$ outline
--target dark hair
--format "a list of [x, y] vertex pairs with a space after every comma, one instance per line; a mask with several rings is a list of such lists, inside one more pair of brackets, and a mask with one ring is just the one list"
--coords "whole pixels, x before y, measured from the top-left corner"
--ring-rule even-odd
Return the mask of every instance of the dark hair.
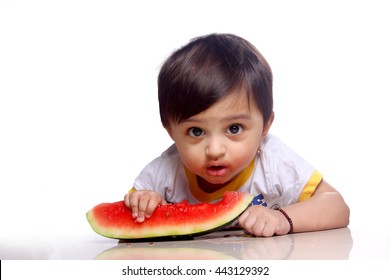
[[160, 115], [162, 123], [165, 127], [169, 127], [170, 122], [180, 122], [207, 109], [212, 105], [234, 91], [245, 89], [249, 101], [252, 97], [263, 116], [265, 124], [269, 119], [273, 110], [272, 83], [272, 72], [270, 66], [261, 54], [254, 46], [244, 39], [231, 34], [211, 34], [206, 36], [195, 38], [186, 45], [176, 51], [166, 60], [161, 69], [158, 78], [158, 92]]

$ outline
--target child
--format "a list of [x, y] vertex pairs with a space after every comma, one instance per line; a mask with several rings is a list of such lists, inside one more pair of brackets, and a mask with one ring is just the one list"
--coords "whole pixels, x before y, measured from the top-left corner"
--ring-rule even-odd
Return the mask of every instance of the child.
[[225, 191], [251, 192], [255, 197], [252, 205], [239, 217], [238, 221], [245, 231], [256, 236], [265, 236], [282, 235], [294, 232], [314, 231], [348, 226], [349, 220], [349, 209], [342, 197], [330, 184], [325, 181], [320, 173], [277, 138], [268, 133], [274, 119], [272, 89], [272, 72], [267, 62], [255, 47], [245, 40], [237, 36], [229, 34], [213, 34], [197, 38], [172, 54], [162, 66], [158, 79], [158, 93], [161, 122], [175, 143], [160, 156], [147, 165], [136, 179], [133, 188], [125, 197], [125, 203], [132, 211], [133, 217], [140, 223], [150, 217], [158, 204], [179, 202], [186, 198], [190, 203], [213, 202], [222, 197]]

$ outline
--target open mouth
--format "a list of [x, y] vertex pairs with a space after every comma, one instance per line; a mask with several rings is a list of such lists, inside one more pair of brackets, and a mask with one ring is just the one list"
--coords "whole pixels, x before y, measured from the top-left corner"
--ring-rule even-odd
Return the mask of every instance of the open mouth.
[[225, 174], [227, 170], [227, 168], [226, 166], [218, 165], [214, 165], [216, 166], [211, 166], [207, 167], [207, 171], [210, 175], [215, 176], [221, 176]]
[[210, 166], [209, 168], [212, 170], [219, 170], [225, 168], [224, 166]]

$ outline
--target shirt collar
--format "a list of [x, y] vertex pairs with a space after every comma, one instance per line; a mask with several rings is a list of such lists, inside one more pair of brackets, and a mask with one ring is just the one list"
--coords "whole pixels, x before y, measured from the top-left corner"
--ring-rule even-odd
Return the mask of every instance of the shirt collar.
[[255, 159], [253, 159], [251, 163], [232, 181], [228, 184], [220, 189], [216, 190], [215, 192], [209, 193], [204, 191], [199, 187], [196, 175], [190, 171], [185, 167], [184, 167], [187, 178], [189, 183], [189, 187], [192, 194], [198, 201], [205, 202], [210, 202], [218, 199], [222, 197], [225, 191], [236, 191], [241, 188], [244, 184], [251, 176], [253, 172], [255, 164]]

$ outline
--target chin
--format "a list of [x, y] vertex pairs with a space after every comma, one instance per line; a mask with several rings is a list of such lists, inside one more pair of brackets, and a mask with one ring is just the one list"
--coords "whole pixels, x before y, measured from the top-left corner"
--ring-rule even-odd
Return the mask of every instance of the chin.
[[224, 178], [209, 178], [205, 179], [209, 184], [218, 185], [224, 185], [228, 184], [231, 180]]

